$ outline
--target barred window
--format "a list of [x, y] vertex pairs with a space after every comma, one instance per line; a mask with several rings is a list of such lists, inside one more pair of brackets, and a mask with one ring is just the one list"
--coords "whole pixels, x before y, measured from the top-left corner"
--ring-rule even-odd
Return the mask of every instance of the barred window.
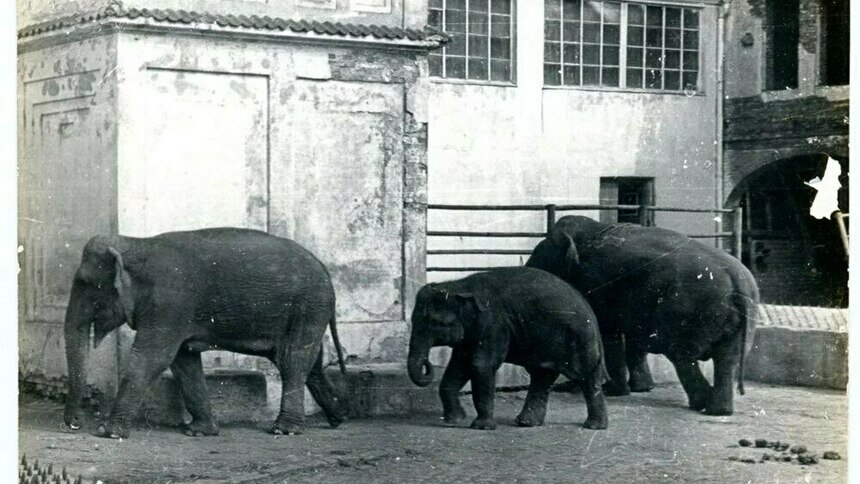
[[544, 84], [552, 86], [589, 86], [670, 91], [698, 90], [699, 68], [699, 9], [624, 2], [592, 0], [545, 0]]
[[441, 49], [430, 53], [428, 59], [431, 76], [460, 79], [509, 82], [513, 80], [513, 0], [429, 0], [429, 15], [428, 24], [442, 30], [451, 36], [450, 41]]

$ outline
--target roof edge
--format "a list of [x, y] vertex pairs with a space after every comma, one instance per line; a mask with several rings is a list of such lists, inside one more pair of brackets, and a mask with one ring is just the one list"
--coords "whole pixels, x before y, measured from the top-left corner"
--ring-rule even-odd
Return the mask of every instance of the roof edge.
[[17, 33], [18, 43], [44, 38], [56, 33], [64, 33], [96, 24], [159, 30], [179, 28], [186, 31], [196, 31], [215, 34], [239, 34], [244, 37], [259, 36], [272, 39], [301, 40], [316, 42], [358, 43], [366, 45], [373, 44], [403, 48], [435, 49], [449, 40], [446, 34], [431, 27], [426, 27], [422, 30], [386, 26], [282, 19], [265, 16], [226, 15], [192, 11], [126, 8], [119, 2], [113, 2], [106, 6], [90, 12], [62, 17], [22, 28]]

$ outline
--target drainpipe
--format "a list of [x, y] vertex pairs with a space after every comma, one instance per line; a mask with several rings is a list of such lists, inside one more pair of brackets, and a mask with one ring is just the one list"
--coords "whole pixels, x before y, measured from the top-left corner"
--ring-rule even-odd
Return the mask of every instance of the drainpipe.
[[[715, 208], [723, 208], [723, 161], [724, 151], [723, 147], [724, 137], [724, 113], [725, 83], [724, 48], [726, 41], [726, 19], [730, 11], [731, 0], [726, 0], [718, 5], [717, 10], [716, 72], [715, 128]], [[721, 222], [715, 222], [715, 231], [722, 231]], [[723, 244], [722, 238], [717, 238], [717, 247], [721, 248]]]

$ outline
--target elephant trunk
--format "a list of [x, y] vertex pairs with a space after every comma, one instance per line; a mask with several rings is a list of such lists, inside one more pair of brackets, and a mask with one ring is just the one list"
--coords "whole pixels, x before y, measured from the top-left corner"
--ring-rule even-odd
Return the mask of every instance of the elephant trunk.
[[65, 318], [65, 338], [68, 378], [68, 392], [64, 417], [65, 424], [74, 430], [79, 429], [81, 422], [81, 405], [87, 378], [86, 366], [89, 349], [89, 341], [92, 312], [87, 306], [83, 291], [78, 282], [75, 282], [72, 288], [71, 295]]
[[433, 367], [429, 359], [429, 351], [432, 346], [432, 340], [428, 337], [415, 337], [413, 334], [410, 344], [407, 362], [408, 372], [410, 378], [413, 383], [421, 387], [426, 387], [433, 381], [434, 375]]

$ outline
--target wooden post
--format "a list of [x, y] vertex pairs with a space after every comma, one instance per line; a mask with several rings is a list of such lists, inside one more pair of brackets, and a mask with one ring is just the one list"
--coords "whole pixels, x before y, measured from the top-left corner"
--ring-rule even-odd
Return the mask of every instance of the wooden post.
[[554, 226], [556, 219], [556, 205], [550, 204], [546, 206], [547, 214], [547, 224], [546, 226], [547, 236], [549, 236]]
[[731, 252], [733, 256], [740, 260], [742, 257], [742, 244], [743, 210], [740, 206], [735, 208], [733, 212], [732, 229], [732, 245]]
[[848, 217], [848, 214], [844, 214], [840, 211], [836, 211], [834, 215], [840, 234], [845, 252], [847, 258], [850, 251], [849, 243], [849, 239], [845, 223], [845, 218]]
[[648, 220], [649, 210], [647, 209], [648, 205], [643, 204], [638, 207], [638, 214], [639, 224], [644, 227], [648, 227]]

